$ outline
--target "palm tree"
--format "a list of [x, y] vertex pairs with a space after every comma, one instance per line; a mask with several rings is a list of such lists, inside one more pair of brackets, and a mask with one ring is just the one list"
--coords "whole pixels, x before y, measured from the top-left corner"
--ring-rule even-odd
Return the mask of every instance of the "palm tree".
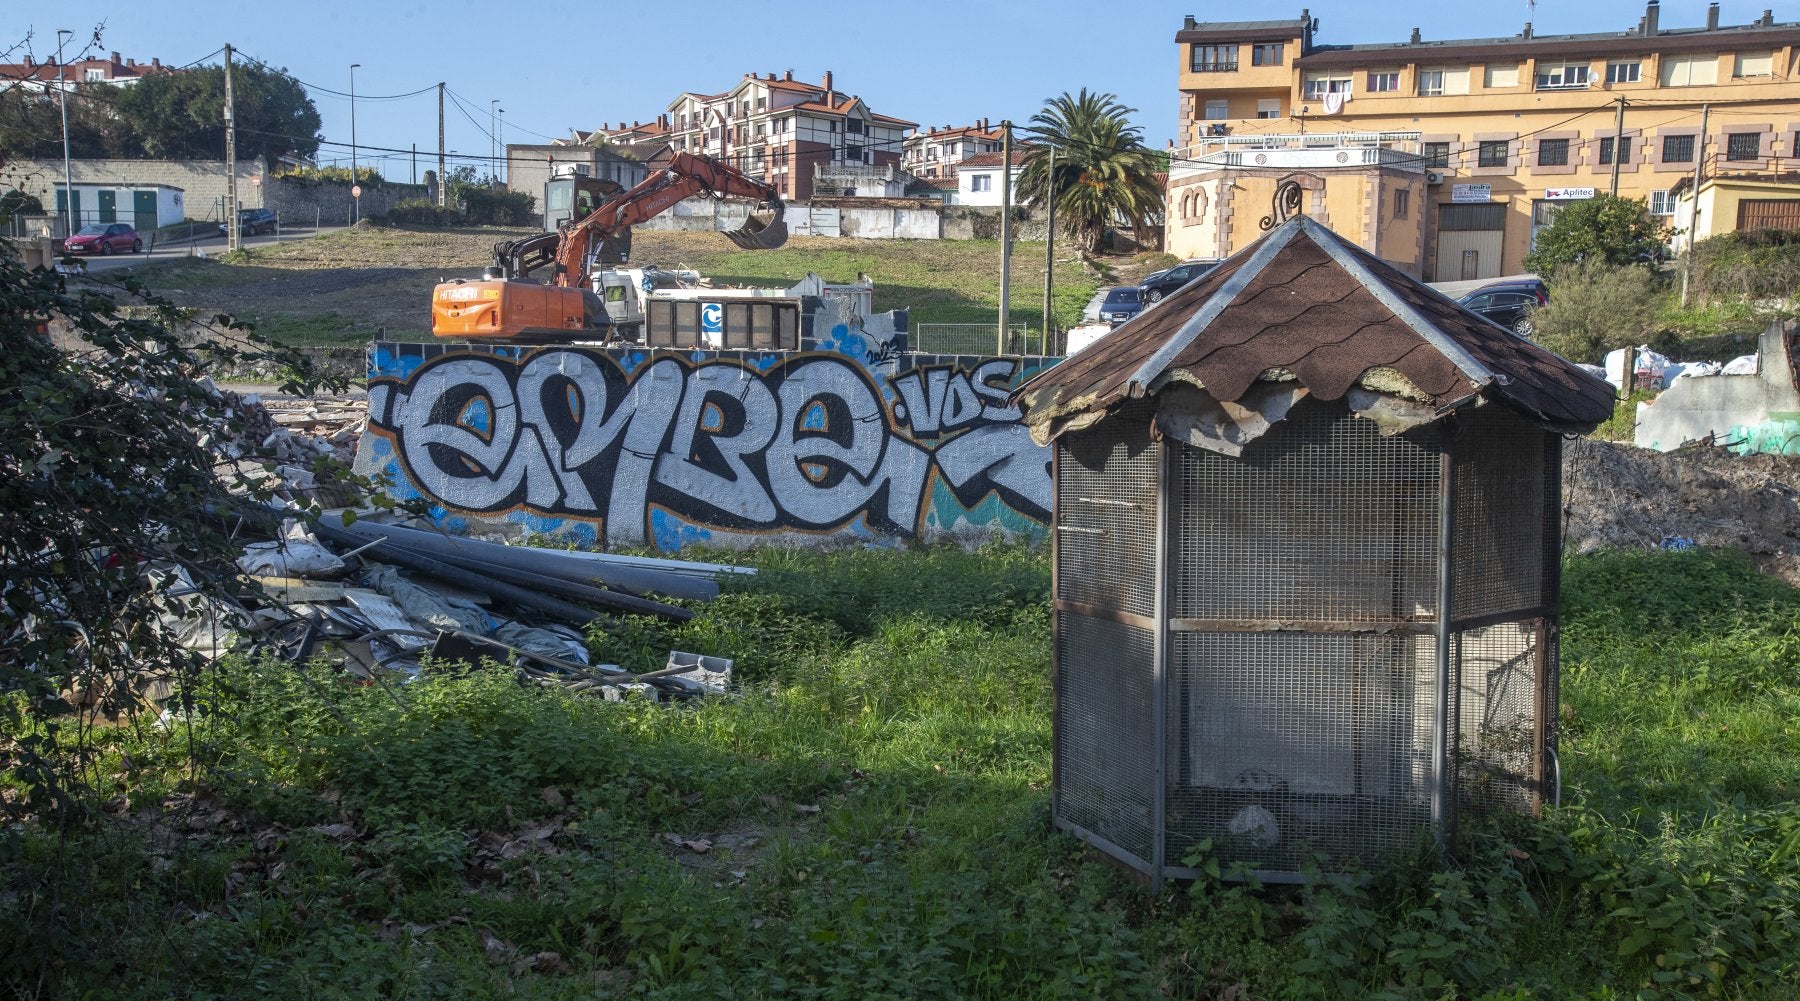
[[[1028, 149], [1020, 179], [1020, 190], [1032, 207], [1043, 206], [1053, 194], [1058, 218], [1063, 230], [1091, 254], [1099, 248], [1106, 226], [1116, 220], [1138, 229], [1162, 211], [1164, 193], [1158, 175], [1163, 165], [1155, 152], [1143, 145], [1141, 129], [1127, 120], [1137, 110], [1123, 105], [1112, 93], [1091, 93], [1084, 87], [1077, 96], [1065, 93], [1047, 101], [1026, 130], [1037, 144]], [[1049, 151], [1055, 149], [1055, 177], [1051, 177]]]

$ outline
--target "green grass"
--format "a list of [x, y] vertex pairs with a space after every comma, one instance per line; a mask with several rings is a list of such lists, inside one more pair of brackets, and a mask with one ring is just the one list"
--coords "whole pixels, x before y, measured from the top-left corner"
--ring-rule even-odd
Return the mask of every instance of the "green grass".
[[[21, 996], [171, 997], [902, 998], [1788, 998], [1800, 991], [1800, 594], [1734, 557], [1711, 553], [1603, 553], [1570, 559], [1565, 572], [1562, 746], [1565, 804], [1542, 821], [1467, 832], [1453, 865], [1421, 859], [1354, 884], [1288, 892], [1205, 881], [1153, 897], [1048, 825], [1050, 734], [1048, 579], [1041, 553], [993, 549], [755, 554], [762, 572], [682, 626], [629, 617], [592, 630], [595, 654], [633, 667], [654, 666], [670, 647], [737, 656], [745, 697], [687, 709], [611, 703], [520, 685], [502, 671], [436, 673], [394, 690], [356, 686], [328, 671], [239, 664], [218, 673], [195, 729], [122, 728], [106, 734], [95, 801], [115, 803], [91, 829], [63, 842], [31, 830], [0, 836], [0, 941], [0, 977]], [[715, 842], [704, 856], [671, 843], [663, 834]]]

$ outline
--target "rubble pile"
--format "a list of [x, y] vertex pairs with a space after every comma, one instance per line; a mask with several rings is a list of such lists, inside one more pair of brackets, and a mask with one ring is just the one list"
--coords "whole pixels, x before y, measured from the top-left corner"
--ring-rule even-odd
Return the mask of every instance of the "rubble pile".
[[1572, 440], [1564, 446], [1565, 547], [1571, 552], [1588, 552], [1602, 547], [1671, 548], [1692, 544], [1740, 549], [1790, 581], [1800, 584], [1800, 457], [1768, 454], [1739, 455], [1717, 446], [1693, 447], [1666, 453], [1597, 440]]
[[201, 442], [219, 456], [222, 474], [236, 474], [253, 483], [269, 486], [280, 499], [292, 502], [315, 501], [325, 507], [339, 507], [354, 501], [354, 492], [337, 478], [338, 467], [348, 471], [367, 421], [366, 401], [347, 399], [303, 399], [242, 394], [219, 389], [206, 382], [207, 387], [237, 421], [228, 437], [222, 433], [218, 440]]

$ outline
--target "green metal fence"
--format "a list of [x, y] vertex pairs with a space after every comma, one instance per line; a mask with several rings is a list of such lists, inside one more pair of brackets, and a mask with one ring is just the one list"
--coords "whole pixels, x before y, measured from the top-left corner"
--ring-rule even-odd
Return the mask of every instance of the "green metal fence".
[[913, 352], [937, 354], [988, 355], [1000, 354], [1015, 355], [1047, 355], [1045, 334], [1023, 323], [1009, 325], [1005, 346], [999, 344], [998, 327], [996, 323], [913, 323], [910, 332], [910, 345]]

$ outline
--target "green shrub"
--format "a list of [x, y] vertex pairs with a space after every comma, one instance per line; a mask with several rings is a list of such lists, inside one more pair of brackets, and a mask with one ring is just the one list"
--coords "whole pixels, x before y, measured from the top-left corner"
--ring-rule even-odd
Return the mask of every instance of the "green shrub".
[[1635, 427], [1638, 403], [1654, 399], [1656, 392], [1648, 390], [1639, 390], [1632, 393], [1626, 398], [1616, 402], [1613, 415], [1599, 425], [1593, 433], [1593, 437], [1603, 440], [1631, 443], [1635, 441]]
[[1650, 215], [1645, 200], [1603, 195], [1593, 198], [1565, 203], [1558, 211], [1553, 224], [1534, 235], [1534, 248], [1524, 261], [1527, 268], [1540, 274], [1548, 274], [1578, 262], [1601, 262], [1613, 266], [1646, 265], [1655, 262], [1664, 254], [1665, 225], [1659, 218]]
[[394, 204], [384, 216], [388, 222], [401, 225], [436, 226], [451, 226], [460, 225], [465, 221], [460, 213], [448, 207], [441, 207], [426, 199], [407, 199]]
[[1792, 300], [1800, 286], [1800, 232], [1773, 230], [1724, 233], [1699, 242], [1692, 250], [1691, 296], [1701, 303], [1725, 303], [1762, 299]]
[[1551, 302], [1532, 313], [1533, 341], [1575, 362], [1597, 363], [1609, 350], [1641, 343], [1655, 325], [1663, 295], [1656, 278], [1646, 268], [1615, 265], [1594, 258], [1563, 265], [1550, 275]]
[[470, 223], [478, 225], [523, 226], [534, 222], [535, 198], [529, 194], [485, 186], [471, 185], [457, 185], [453, 190], [454, 199], [459, 202], [462, 216]]

